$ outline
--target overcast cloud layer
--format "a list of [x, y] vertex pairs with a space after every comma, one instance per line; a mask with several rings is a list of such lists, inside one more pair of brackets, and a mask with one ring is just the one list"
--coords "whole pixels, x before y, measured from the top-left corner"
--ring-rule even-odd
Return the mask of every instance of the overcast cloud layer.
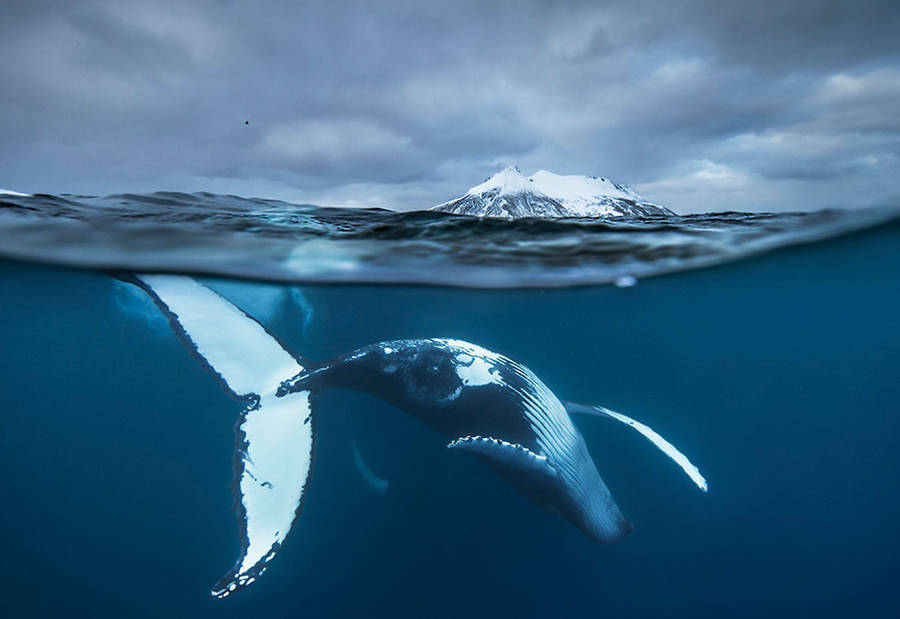
[[679, 211], [812, 209], [827, 206], [857, 206], [900, 201], [900, 2], [511, 2], [257, 2], [253, 1], [143, 2], [21, 2], [0, 2], [0, 187], [29, 192], [111, 193], [168, 190], [232, 193], [322, 204], [422, 208], [453, 198], [505, 165], [518, 164], [526, 174], [542, 168], [561, 173], [599, 174], [630, 185], [646, 198]]

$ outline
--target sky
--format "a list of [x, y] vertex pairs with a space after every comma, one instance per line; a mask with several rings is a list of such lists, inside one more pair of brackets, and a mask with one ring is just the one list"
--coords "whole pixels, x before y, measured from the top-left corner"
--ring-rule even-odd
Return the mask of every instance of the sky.
[[561, 174], [601, 175], [631, 186], [646, 199], [682, 213], [732, 210], [773, 211], [900, 204], [900, 1], [744, 2], [694, 1], [637, 2], [355, 1], [78, 1], [2, 0], [0, 12], [0, 187], [26, 192], [101, 194], [165, 190], [227, 193], [329, 205], [418, 209], [452, 199], [507, 165], [518, 165], [526, 175], [543, 168]]

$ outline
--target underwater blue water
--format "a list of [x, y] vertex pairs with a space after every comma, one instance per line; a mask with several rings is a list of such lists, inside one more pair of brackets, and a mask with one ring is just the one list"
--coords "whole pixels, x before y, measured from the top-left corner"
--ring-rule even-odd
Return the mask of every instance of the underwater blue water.
[[[445, 449], [446, 440], [386, 404], [352, 391], [327, 392], [318, 405], [314, 470], [300, 520], [268, 572], [256, 584], [224, 601], [209, 598], [209, 588], [238, 557], [238, 535], [231, 494], [233, 427], [241, 408], [186, 350], [143, 293], [102, 273], [0, 261], [0, 391], [2, 395], [0, 518], [2, 615], [10, 617], [703, 617], [890, 616], [896, 612], [895, 580], [900, 538], [900, 226], [896, 221], [867, 231], [727, 264], [646, 279], [627, 289], [608, 285], [550, 290], [471, 290], [424, 286], [328, 285], [289, 287], [238, 281], [209, 282], [254, 313], [289, 347], [312, 359], [324, 359], [375, 341], [397, 338], [448, 336], [475, 342], [526, 363], [560, 398], [609, 406], [646, 422], [684, 451], [710, 481], [705, 495], [637, 433], [600, 418], [575, 419], [603, 476], [635, 530], [610, 547], [592, 543], [567, 522], [528, 503], [475, 458]], [[388, 489], [378, 493], [355, 463], [354, 446]]]

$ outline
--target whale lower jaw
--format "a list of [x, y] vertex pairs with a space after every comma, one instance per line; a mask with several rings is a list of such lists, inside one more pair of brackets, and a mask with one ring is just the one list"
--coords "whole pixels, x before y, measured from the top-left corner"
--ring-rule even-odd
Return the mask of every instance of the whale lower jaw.
[[500, 439], [475, 435], [458, 438], [450, 442], [447, 446], [448, 448], [468, 451], [481, 455], [501, 465], [519, 469], [527, 473], [543, 476], [551, 480], [559, 477], [557, 470], [549, 462], [546, 456], [538, 454], [519, 444], [505, 441]]

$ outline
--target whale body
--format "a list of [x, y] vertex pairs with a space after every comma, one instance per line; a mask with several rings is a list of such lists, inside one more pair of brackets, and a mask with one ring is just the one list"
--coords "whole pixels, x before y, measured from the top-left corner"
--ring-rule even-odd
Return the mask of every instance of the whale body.
[[510, 484], [535, 501], [554, 508], [591, 538], [607, 544], [618, 540], [632, 528], [621, 513], [593, 463], [584, 440], [571, 421], [562, 403], [529, 369], [511, 359], [468, 342], [445, 338], [431, 338], [382, 342], [359, 349], [285, 382], [277, 393], [282, 395], [308, 390], [315, 393], [331, 387], [349, 388], [371, 394], [409, 413], [449, 438], [448, 448], [475, 452], [488, 461]]
[[450, 338], [407, 339], [375, 343], [317, 365], [289, 352], [255, 320], [207, 287], [187, 276], [139, 275], [130, 280], [145, 290], [166, 315], [174, 331], [232, 395], [247, 403], [236, 430], [234, 490], [242, 541], [241, 557], [210, 592], [221, 599], [251, 584], [263, 574], [285, 540], [302, 508], [313, 459], [315, 399], [330, 388], [349, 388], [375, 396], [409, 413], [448, 438], [447, 449], [475, 453], [520, 493], [536, 503], [559, 513], [591, 539], [603, 543], [617, 542], [631, 530], [593, 462], [584, 439], [570, 418], [570, 413], [587, 413], [620, 421], [640, 432], [683, 468], [704, 492], [706, 481], [684, 455], [647, 426], [607, 408], [563, 402], [529, 369], [515, 360], [472, 343]]

